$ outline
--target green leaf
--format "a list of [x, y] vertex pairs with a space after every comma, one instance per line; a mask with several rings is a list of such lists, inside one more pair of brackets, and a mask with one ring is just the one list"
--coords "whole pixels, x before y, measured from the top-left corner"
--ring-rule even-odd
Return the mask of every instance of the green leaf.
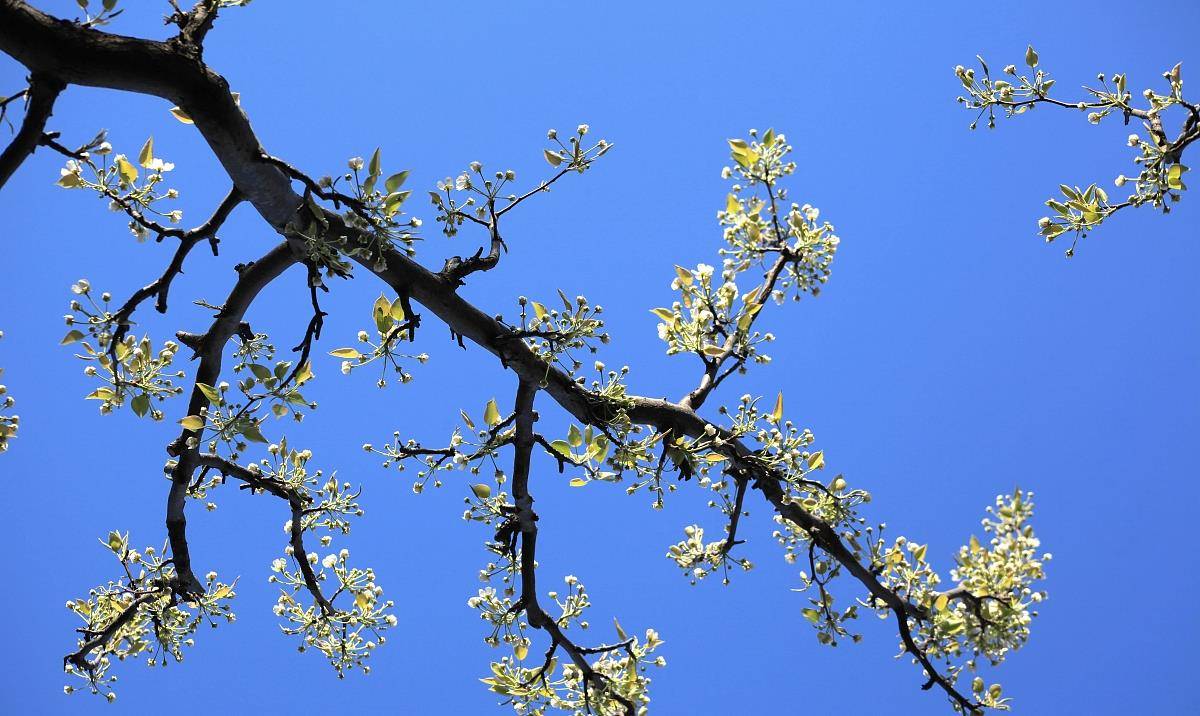
[[80, 330], [70, 330], [63, 338], [60, 342], [60, 345], [67, 345], [72, 344], [82, 339], [84, 335]]
[[249, 423], [239, 431], [247, 440], [257, 443], [268, 443], [269, 441], [263, 436], [257, 423]]
[[151, 136], [146, 141], [140, 151], [138, 160], [140, 165], [145, 168], [149, 168], [153, 160], [153, 137]]
[[196, 415], [189, 415], [178, 422], [185, 430], [192, 431], [200, 431], [204, 426], [205, 422], [203, 417]]
[[110, 401], [115, 398], [115, 394], [110, 388], [102, 387], [95, 390], [84, 398], [90, 400], [94, 399], [97, 400]]
[[479, 483], [471, 485], [471, 489], [474, 495], [481, 500], [489, 498], [491, 495], [491, 488], [489, 485], [482, 483]]
[[362, 357], [362, 355], [357, 349], [351, 348], [342, 348], [330, 351], [330, 355], [337, 358], [352, 360], [356, 360]]
[[489, 400], [485, 407], [484, 416], [485, 423], [489, 426], [495, 426], [501, 422], [501, 416], [494, 398]]
[[775, 141], [776, 137], [773, 128], [769, 128], [763, 136], [762, 141], [762, 145], [769, 147], [773, 145]]
[[133, 398], [130, 403], [132, 411], [139, 417], [145, 416], [149, 410], [150, 406], [150, 396], [146, 393], [141, 393]]
[[470, 430], [475, 430], [475, 424], [466, 412], [460, 409], [460, 415], [467, 426]]
[[368, 176], [377, 178], [381, 173], [381, 149], [377, 148], [374, 152], [368, 164]]
[[816, 609], [810, 608], [804, 608], [802, 611], [803, 616], [809, 621], [814, 624], [818, 623], [820, 620], [820, 613]]
[[547, 149], [544, 149], [544, 157], [549, 164], [554, 167], [558, 167], [563, 161], [559, 155]]
[[271, 371], [261, 364], [249, 364], [248, 367], [253, 375], [260, 381], [264, 381], [273, 377]]
[[197, 382], [196, 386], [209, 401], [211, 403], [219, 405], [222, 401], [222, 399], [219, 391], [214, 387], [205, 383]]
[[626, 632], [624, 631], [616, 617], [614, 617], [613, 621], [615, 629], [618, 636], [618, 640], [623, 642], [628, 639]]
[[567, 442], [573, 447], [580, 447], [583, 443], [583, 436], [578, 427], [573, 424], [569, 427]]
[[385, 188], [388, 194], [396, 192], [404, 183], [408, 177], [410, 172], [407, 170], [389, 176], [385, 181]]
[[1025, 63], [1031, 68], [1036, 68], [1039, 62], [1039, 58], [1038, 54], [1031, 45], [1028, 45], [1025, 56]]
[[570, 444], [566, 441], [562, 440], [556, 440], [551, 442], [551, 447], [562, 456], [573, 461], [574, 459]]

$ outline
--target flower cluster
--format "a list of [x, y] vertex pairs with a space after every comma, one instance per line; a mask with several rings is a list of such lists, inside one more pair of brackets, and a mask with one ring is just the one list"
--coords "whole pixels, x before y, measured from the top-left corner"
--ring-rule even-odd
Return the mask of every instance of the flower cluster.
[[603, 306], [592, 304], [583, 296], [576, 296], [573, 302], [561, 289], [558, 293], [563, 308], [548, 307], [537, 301], [530, 300], [523, 296], [517, 298], [520, 309], [520, 323], [512, 329], [529, 347], [535, 354], [549, 365], [556, 364], [573, 376], [584, 364], [572, 355], [571, 351], [582, 349], [595, 354], [598, 350], [597, 343], [609, 343], [609, 334], [601, 332], [605, 322], [598, 316], [603, 313]]
[[[10, 440], [16, 437], [20, 421], [19, 414], [6, 415], [0, 414], [0, 453], [5, 452], [8, 448]], [[7, 386], [0, 384], [0, 408], [7, 411], [15, 406], [15, 400], [8, 392]], [[3, 377], [3, 368], [0, 368], [0, 377]], [[0, 340], [5, 335], [0, 330]]]
[[110, 309], [111, 294], [104, 292], [97, 298], [88, 280], [80, 278], [70, 289], [77, 297], [70, 302], [71, 313], [63, 318], [72, 328], [61, 341], [62, 345], [78, 345], [84, 352], [76, 356], [89, 364], [83, 369], [86, 376], [99, 379], [103, 384], [88, 395], [87, 399], [101, 401], [100, 412], [105, 415], [129, 401], [130, 408], [139, 417], [148, 415], [155, 420], [162, 420], [165, 414], [153, 404], [184, 392], [174, 381], [185, 376], [182, 370], [170, 370], [179, 347], [174, 341], [167, 341], [156, 352], [148, 337], [137, 338], [127, 333], [119, 340], [114, 339], [124, 326], [119, 325], [117, 314]]
[[[108, 672], [113, 662], [144, 657], [149, 666], [183, 660], [183, 647], [193, 645], [193, 636], [199, 626], [206, 622], [215, 628], [220, 620], [235, 621], [229, 602], [235, 595], [234, 584], [219, 581], [215, 572], [207, 573], [201, 594], [181, 594], [176, 591], [177, 577], [166, 547], [161, 550], [149, 547], [139, 551], [130, 548], [128, 535], [113, 531], [102, 542], [120, 561], [122, 576], [93, 589], [85, 597], [69, 600], [65, 606], [83, 621], [77, 651], [66, 658], [66, 672], [85, 680], [92, 693], [104, 693], [110, 702], [117, 697], [110, 687], [117, 677]], [[64, 690], [69, 694], [76, 688], [69, 684]]]
[[412, 340], [415, 323], [407, 319], [404, 306], [405, 300], [401, 297], [390, 300], [382, 293], [372, 306], [372, 317], [379, 342], [374, 342], [366, 331], [359, 331], [357, 338], [369, 350], [365, 352], [355, 347], [339, 348], [329, 352], [334, 357], [342, 359], [341, 372], [348, 375], [354, 370], [380, 360], [382, 374], [377, 383], [378, 387], [383, 388], [387, 385], [386, 375], [389, 367], [397, 374], [401, 383], [409, 383], [414, 377], [400, 364], [400, 359], [411, 359], [423, 364], [430, 358], [424, 353], [413, 355], [401, 353], [396, 350], [396, 345], [405, 338]]
[[[389, 612], [395, 603], [384, 599], [373, 568], [351, 567], [347, 548], [322, 556], [304, 549], [304, 535], [315, 533], [322, 547], [329, 547], [335, 536], [350, 534], [352, 520], [364, 513], [357, 501], [361, 491], [333, 475], [326, 479], [320, 470], [310, 471], [308, 465], [312, 451], [290, 448], [285, 439], [268, 447], [269, 456], [250, 466], [261, 483], [279, 487], [292, 506], [292, 518], [282, 528], [289, 538], [284, 557], [273, 560], [269, 582], [280, 585], [281, 591], [273, 611], [286, 621], [281, 627], [284, 634], [301, 637], [300, 650], [315, 649], [323, 654], [342, 678], [348, 670], [359, 668], [369, 673], [370, 667], [365, 663], [375, 648], [387, 642], [383, 632], [397, 624], [397, 618]], [[300, 599], [301, 593], [309, 594], [311, 601]], [[327, 582], [333, 582], [333, 588], [321, 588]]]
[[[1122, 188], [1132, 180], [1133, 192], [1122, 201], [1110, 202], [1104, 190], [1094, 184], [1084, 188], [1060, 185], [1063, 199], [1050, 199], [1045, 203], [1054, 213], [1039, 220], [1039, 232], [1049, 243], [1063, 233], [1074, 233], [1074, 241], [1066, 253], [1071, 257], [1079, 240], [1121, 208], [1149, 205], [1169, 213], [1171, 202], [1178, 201], [1186, 187], [1182, 176], [1190, 169], [1181, 163], [1183, 148], [1200, 137], [1200, 128], [1195, 121], [1197, 106], [1184, 100], [1181, 64], [1162, 74], [1168, 86], [1163, 94], [1147, 87], [1141, 94], [1143, 105], [1136, 104], [1125, 74], [1097, 75], [1097, 87], [1084, 86], [1090, 100], [1066, 103], [1049, 95], [1055, 81], [1038, 66], [1041, 60], [1031, 45], [1026, 52], [1025, 62], [1034, 75], [1019, 74], [1015, 65], [1007, 65], [1002, 72], [1011, 79], [992, 79], [986, 62], [979, 57], [983, 77], [977, 78], [974, 69], [957, 66], [954, 71], [968, 93], [956, 99], [967, 108], [980, 111], [972, 128], [984, 112], [988, 112], [988, 127], [995, 127], [995, 108], [1002, 108], [1008, 117], [1022, 114], [1041, 103], [1086, 112], [1089, 123], [1098, 124], [1111, 114], [1119, 115], [1127, 125], [1134, 116], [1142, 121], [1146, 136], [1135, 133], [1128, 135], [1127, 144], [1138, 151], [1133, 162], [1141, 167], [1136, 177], [1117, 176], [1113, 184]], [[1177, 136], [1169, 136], [1162, 124], [1169, 108], [1184, 106], [1191, 115]]]
[[[187, 416], [179, 422], [185, 429], [196, 431], [197, 436], [190, 438], [192, 448], [207, 439], [210, 451], [215, 451], [218, 445], [223, 445], [234, 459], [247, 448], [248, 442], [266, 444], [270, 442], [260, 429], [267, 417], [258, 414], [263, 407], [270, 406], [270, 413], [278, 418], [291, 414], [296, 421], [303, 420], [305, 409], [316, 409], [317, 403], [308, 401], [298, 390], [314, 377], [308, 361], [296, 366], [292, 361], [274, 361], [275, 347], [269, 343], [265, 334], [257, 334], [251, 337], [236, 337], [234, 374], [240, 376], [234, 387], [224, 381], [214, 386], [199, 381], [195, 385], [209, 403], [196, 415]], [[272, 368], [265, 365], [273, 362]]]
[[[182, 211], [178, 209], [163, 210], [158, 207], [162, 202], [176, 200], [180, 196], [176, 189], [160, 190], [159, 186], [164, 180], [164, 174], [174, 169], [174, 164], [155, 157], [153, 136], [149, 138], [140, 150], [136, 165], [123, 154], [117, 154], [110, 165], [108, 159], [113, 147], [105, 140], [105, 133], [101, 132], [61, 169], [57, 183], [60, 187], [89, 189], [108, 199], [110, 210], [125, 212], [130, 218], [129, 229], [139, 241], [143, 241], [162, 227], [152, 216], [176, 224], [182, 219]], [[142, 176], [139, 168], [147, 170], [146, 176]], [[100, 163], [96, 164], [95, 157], [99, 157]]]

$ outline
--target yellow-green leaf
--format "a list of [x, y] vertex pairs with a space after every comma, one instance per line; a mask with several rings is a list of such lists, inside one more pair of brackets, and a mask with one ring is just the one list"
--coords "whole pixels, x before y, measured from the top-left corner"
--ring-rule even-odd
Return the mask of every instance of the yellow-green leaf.
[[56, 183], [59, 186], [65, 188], [79, 188], [82, 184], [82, 179], [76, 172], [69, 172], [62, 175]]
[[694, 281], [693, 273], [689, 270], [680, 266], [676, 265], [675, 268], [678, 278], [683, 286], [690, 286]]
[[352, 360], [356, 360], [363, 355], [356, 349], [347, 347], [348, 348], [342, 348], [330, 351], [330, 355], [337, 358]]
[[1181, 190], [1183, 186], [1181, 179], [1183, 171], [1183, 166], [1179, 164], [1174, 164], [1169, 167], [1167, 174], [1167, 181], [1169, 189], [1177, 190]]
[[201, 430], [204, 426], [205, 422], [203, 417], [196, 415], [189, 415], [178, 422], [185, 430], [194, 431]]
[[494, 398], [489, 400], [485, 407], [484, 416], [485, 423], [490, 426], [495, 426], [501, 422], [501, 417]]
[[355, 603], [359, 610], [365, 613], [369, 611], [373, 600], [366, 590], [356, 593], [355, 598]]
[[727, 201], [725, 211], [729, 214], [739, 213], [740, 208], [740, 204], [735, 194], [731, 193], [727, 195]]
[[139, 157], [138, 161], [141, 166], [145, 168], [149, 168], [153, 160], [153, 137], [151, 136], [146, 141], [139, 153]]
[[1039, 60], [1038, 54], [1031, 45], [1028, 45], [1025, 57], [1026, 64], [1031, 68], [1036, 68], [1038, 64]]
[[311, 361], [305, 361], [299, 369], [296, 375], [296, 385], [302, 385], [313, 378], [314, 376], [311, 366]]
[[947, 595], [943, 594], [937, 597], [934, 603], [934, 609], [939, 612], [945, 611], [949, 600]]
[[197, 381], [196, 386], [205, 396], [211, 403], [218, 404], [221, 402], [220, 392], [213, 386]]
[[804, 608], [802, 611], [803, 616], [809, 621], [815, 625], [820, 619], [820, 613], [816, 609], [810, 608]]
[[669, 323], [673, 321], [674, 315], [670, 309], [662, 308], [656, 308], [651, 310], [652, 313], [662, 320]]
[[809, 470], [822, 469], [825, 465], [823, 450], [811, 454], [807, 461]]
[[544, 319], [548, 312], [544, 305], [536, 301], [532, 301], [531, 304], [535, 314], [536, 318], [540, 321]]
[[80, 330], [70, 330], [60, 342], [60, 345], [68, 345], [76, 342], [82, 339], [84, 335]]
[[116, 163], [119, 175], [122, 182], [127, 185], [132, 185], [137, 181], [139, 174], [137, 169], [132, 163], [128, 161], [124, 155], [118, 155], [116, 158]]
[[514, 648], [514, 654], [517, 660], [521, 661], [525, 659], [528, 653], [528, 647], [523, 643], [518, 643]]
[[194, 120], [180, 107], [177, 106], [172, 108], [168, 111], [179, 121], [185, 124], [193, 124]]
[[558, 167], [563, 161], [559, 155], [549, 150], [544, 149], [544, 156], [546, 160], [551, 166]]
[[782, 392], [779, 392], [774, 409], [769, 419], [776, 424], [780, 423], [783, 415], [784, 407]]
[[480, 499], [488, 499], [491, 495], [491, 488], [489, 485], [482, 483], [479, 483], [471, 485], [471, 490], [476, 497]]
[[570, 480], [569, 485], [572, 487], [580, 487], [584, 486], [589, 482], [586, 479], [577, 477]]
[[114, 392], [111, 389], [102, 387], [95, 390], [84, 398], [90, 400], [94, 399], [107, 401], [111, 401], [115, 396]]
[[703, 347], [703, 354], [714, 357], [722, 355], [724, 353], [724, 349], [720, 346], [709, 344]]
[[391, 304], [389, 311], [390, 317], [395, 321], [403, 321], [406, 315], [403, 306], [401, 297], [397, 297]]

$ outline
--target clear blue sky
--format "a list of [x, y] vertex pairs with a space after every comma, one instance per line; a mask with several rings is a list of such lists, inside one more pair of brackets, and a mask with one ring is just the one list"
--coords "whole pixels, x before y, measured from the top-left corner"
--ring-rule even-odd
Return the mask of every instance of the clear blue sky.
[[[1200, 586], [1192, 546], [1200, 420], [1199, 201], [1188, 195], [1172, 215], [1126, 211], [1085, 242], [1072, 261], [1034, 235], [1042, 202], [1059, 183], [1108, 182], [1132, 167], [1119, 121], [1092, 127], [1076, 112], [1035, 112], [991, 131], [969, 132], [952, 67], [982, 53], [995, 68], [1020, 59], [1031, 41], [1066, 93], [1100, 72], [1126, 71], [1138, 91], [1182, 59], [1187, 87], [1197, 84], [1200, 5], [1179, 0], [1160, 3], [833, 3], [761, 3], [746, 11], [725, 3], [608, 3], [587, 12], [552, 3], [259, 2], [225, 14], [207, 42], [207, 60], [230, 80], [267, 149], [314, 174], [339, 171], [347, 157], [382, 147], [386, 167], [412, 169], [411, 188], [423, 189], [477, 159], [531, 182], [547, 170], [540, 154], [545, 130], [585, 123], [618, 146], [600, 164], [514, 215], [501, 269], [475, 278], [464, 292], [487, 311], [512, 313], [515, 297], [583, 293], [604, 305], [614, 339], [600, 357], [610, 365], [630, 364], [634, 391], [678, 397], [695, 379], [692, 361], [665, 357], [648, 308], [669, 303], [672, 266], [716, 259], [727, 137], [773, 125], [797, 147], [793, 198], [819, 206], [844, 239], [827, 292], [764, 317], [779, 337], [774, 363], [729, 386], [725, 395], [786, 393], [790, 417], [814, 430], [831, 468], [875, 492], [868, 516], [930, 546], [931, 560], [944, 570], [996, 494], [1018, 485], [1036, 492], [1038, 531], [1055, 557], [1031, 642], [999, 672], [1020, 713], [1171, 713], [1187, 708], [1200, 629], [1190, 598]], [[120, 527], [141, 544], [163, 542], [164, 452], [183, 404], [165, 424], [97, 414], [80, 362], [58, 345], [71, 282], [83, 276], [120, 297], [146, 282], [169, 260], [168, 245], [139, 245], [95, 197], [54, 188], [60, 158], [40, 151], [0, 193], [4, 277], [0, 284], [0, 361], [22, 417], [21, 436], [0, 460], [9, 577], [0, 597], [6, 630], [0, 710], [11, 713], [236, 713], [505, 713], [478, 682], [493, 654], [465, 601], [476, 589], [486, 530], [461, 521], [461, 488], [412, 495], [409, 476], [385, 472], [358, 447], [399, 431], [432, 442], [446, 439], [462, 406], [478, 414], [489, 396], [509, 404], [515, 381], [480, 350], [460, 351], [433, 319], [418, 338], [432, 358], [410, 385], [377, 391], [369, 375], [341, 376], [332, 357], [316, 363], [318, 411], [288, 437], [315, 450], [314, 462], [364, 486], [367, 514], [347, 543], [398, 601], [402, 627], [374, 659], [374, 674], [337, 681], [323, 660], [278, 634], [267, 565], [283, 549], [281, 506], [225, 489], [214, 514], [191, 508], [189, 528], [197, 570], [239, 576], [238, 623], [202, 633], [184, 663], [165, 670], [122, 664], [118, 703], [62, 694], [61, 660], [77, 623], [62, 603], [115, 573], [96, 537]], [[544, 580], [573, 572], [590, 587], [593, 624], [659, 629], [669, 667], [653, 675], [654, 714], [949, 713], [941, 696], [920, 691], [918, 669], [897, 659], [892, 625], [868, 620], [863, 644], [823, 649], [799, 611], [806, 603], [771, 537], [770, 513], [755, 499], [745, 531], [757, 569], [726, 588], [715, 582], [692, 588], [662, 555], [688, 522], [720, 527], [693, 489], [678, 492], [662, 513], [603, 484], [571, 490], [544, 459], [535, 466]], [[172, 120], [159, 99], [70, 87], [50, 124], [74, 145], [106, 126], [117, 149], [132, 154], [153, 133], [158, 154], [173, 162], [188, 225], [201, 219], [229, 187], [195, 130]], [[170, 316], [140, 315], [153, 337], [208, 325], [194, 298], [220, 302], [234, 277], [230, 265], [259, 255], [278, 240], [246, 206], [222, 230], [222, 260], [196, 252], [174, 290]], [[302, 274], [292, 273], [265, 294], [249, 318], [290, 346], [307, 320]], [[323, 349], [351, 344], [381, 286], [369, 277], [333, 285]], [[129, 2], [114, 31], [161, 37], [164, 3]], [[476, 246], [471, 232], [447, 242], [418, 203], [431, 231], [420, 255], [429, 267]], [[23, 69], [0, 57], [0, 94], [22, 87]], [[41, 8], [73, 16], [74, 2], [44, 0]], [[563, 423], [561, 413], [544, 404], [544, 430]]]

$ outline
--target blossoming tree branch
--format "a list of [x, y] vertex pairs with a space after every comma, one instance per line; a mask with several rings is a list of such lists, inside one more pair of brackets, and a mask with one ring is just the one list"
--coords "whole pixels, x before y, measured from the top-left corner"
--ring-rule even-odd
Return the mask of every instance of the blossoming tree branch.
[[[676, 401], [631, 395], [624, 382], [629, 369], [611, 370], [589, 356], [608, 340], [600, 307], [582, 296], [515, 297], [510, 319], [464, 300], [457, 289], [499, 265], [510, 246], [505, 216], [592, 168], [612, 146], [584, 126], [545, 138], [546, 175], [529, 183], [475, 163], [427, 193], [435, 221], [445, 236], [478, 235], [479, 247], [431, 269], [414, 259], [422, 222], [408, 213], [407, 171], [385, 172], [379, 150], [332, 176], [312, 175], [265, 149], [225, 80], [204, 62], [203, 45], [220, 13], [249, 0], [201, 0], [188, 10], [171, 1], [167, 22], [179, 31], [163, 43], [100, 30], [122, 12], [115, 0], [79, 1], [81, 17], [60, 21], [18, 0], [0, 0], [0, 49], [29, 69], [29, 85], [0, 102], [5, 113], [24, 107], [24, 117], [0, 159], [0, 186], [34, 150], [63, 155], [58, 187], [100, 199], [124, 216], [133, 235], [173, 247], [163, 272], [117, 298], [82, 279], [73, 285], [65, 343], [85, 359], [102, 414], [125, 408], [146, 419], [176, 421], [180, 432], [166, 447], [165, 545], [149, 547], [118, 530], [100, 538], [116, 563], [111, 579], [66, 604], [82, 623], [63, 664], [75, 685], [113, 700], [116, 662], [181, 660], [199, 625], [232, 619], [236, 586], [190, 550], [186, 512], [232, 482], [285, 516], [286, 544], [262, 574], [280, 588], [273, 610], [300, 648], [326, 657], [338, 676], [369, 668], [369, 658], [403, 617], [381, 587], [388, 577], [353, 561], [341, 542], [362, 513], [359, 487], [319, 468], [313, 450], [288, 442], [282, 417], [302, 417], [317, 406], [305, 396], [318, 361], [340, 361], [341, 372], [374, 371], [380, 383], [409, 381], [428, 356], [416, 347], [432, 321], [444, 322], [456, 343], [484, 350], [517, 379], [514, 394], [460, 410], [462, 427], [441, 444], [426, 445], [401, 433], [363, 446], [390, 468], [415, 467], [414, 493], [440, 487], [465, 497], [465, 517], [486, 527], [486, 587], [468, 598], [498, 656], [483, 682], [518, 713], [637, 714], [648, 710], [650, 672], [665, 664], [655, 629], [617, 626], [611, 640], [585, 639], [590, 597], [577, 577], [546, 578], [537, 565], [539, 477], [569, 470], [572, 485], [648, 494], [656, 507], [683, 483], [706, 493], [725, 519], [721, 535], [688, 525], [666, 556], [692, 582], [750, 569], [739, 525], [757, 502], [773, 512], [775, 538], [807, 598], [799, 612], [825, 646], [859, 640], [854, 621], [864, 612], [892, 621], [917, 685], [942, 694], [957, 713], [1009, 707], [1001, 687], [983, 677], [1028, 639], [1046, 559], [1030, 524], [1032, 495], [1018, 490], [988, 506], [982, 534], [949, 552], [955, 563], [947, 575], [933, 570], [928, 543], [887, 535], [861, 513], [871, 494], [829, 469], [812, 433], [788, 419], [783, 394], [718, 400], [734, 377], [765, 361], [773, 305], [817, 295], [828, 279], [840, 239], [815, 207], [793, 201], [786, 183], [795, 168], [786, 136], [770, 130], [730, 141], [729, 192], [717, 215], [723, 238], [712, 265], [666, 268], [675, 297], [652, 309], [668, 353], [695, 366], [696, 386]], [[1130, 199], [1112, 204], [1098, 187], [1062, 189], [1067, 199], [1041, 227], [1048, 240], [1067, 230], [1082, 234], [1125, 205], [1166, 205], [1183, 190], [1181, 152], [1197, 137], [1197, 108], [1183, 101], [1178, 67], [1168, 74], [1171, 94], [1147, 94], [1149, 109], [1132, 107], [1123, 78], [1078, 106], [1050, 99], [1048, 75], [996, 81], [958, 68], [971, 108], [1017, 114], [1044, 102], [1145, 119], [1149, 135], [1134, 142], [1143, 168]], [[104, 134], [72, 139], [47, 129], [57, 96], [73, 84], [154, 95], [178, 121], [195, 126], [227, 174], [229, 192], [202, 223], [183, 229], [167, 162], [151, 138], [139, 147], [114, 148]], [[257, 213], [280, 242], [256, 260], [241, 266], [206, 330], [159, 342], [134, 332], [138, 313], [170, 310], [172, 284], [199, 246], [217, 256], [224, 220], [242, 207]], [[308, 275], [303, 311], [295, 316], [298, 341], [282, 350], [250, 324], [250, 311], [262, 290], [294, 266]], [[322, 295], [338, 282], [356, 277], [380, 282], [383, 291], [358, 337], [322, 347]], [[558, 409], [574, 421], [564, 436], [539, 431], [539, 412]], [[1159, 119], [1170, 105], [1191, 113], [1173, 140]], [[17, 435], [18, 416], [0, 416], [0, 451]]]

